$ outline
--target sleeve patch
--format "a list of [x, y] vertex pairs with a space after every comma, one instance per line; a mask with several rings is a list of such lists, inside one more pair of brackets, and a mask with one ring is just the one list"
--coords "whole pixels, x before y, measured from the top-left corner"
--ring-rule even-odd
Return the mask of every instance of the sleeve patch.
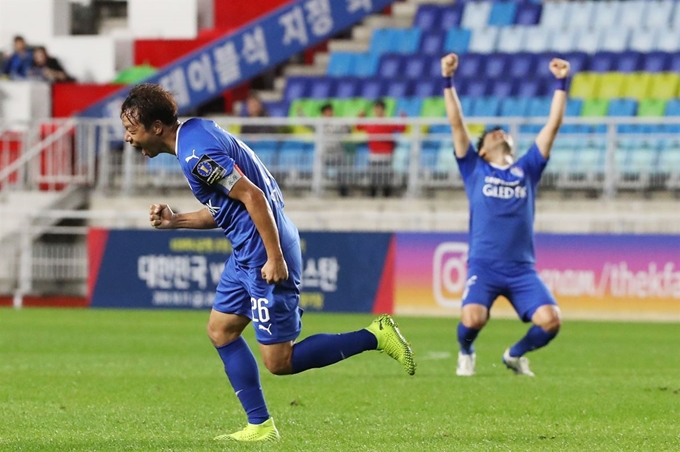
[[202, 181], [209, 185], [212, 185], [224, 177], [226, 173], [225, 169], [215, 161], [207, 155], [202, 155], [192, 170], [192, 174]]

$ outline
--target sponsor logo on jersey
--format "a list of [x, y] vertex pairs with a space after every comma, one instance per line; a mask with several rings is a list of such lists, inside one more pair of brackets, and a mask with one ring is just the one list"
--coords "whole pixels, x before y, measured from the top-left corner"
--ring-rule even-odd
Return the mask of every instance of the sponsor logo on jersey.
[[520, 178], [524, 177], [524, 172], [521, 167], [514, 166], [510, 169], [510, 173], [515, 176]]

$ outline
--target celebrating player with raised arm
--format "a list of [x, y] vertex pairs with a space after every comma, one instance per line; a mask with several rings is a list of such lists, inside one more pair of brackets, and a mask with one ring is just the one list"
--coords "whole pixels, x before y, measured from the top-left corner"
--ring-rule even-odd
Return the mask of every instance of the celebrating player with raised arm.
[[550, 70], [557, 80], [547, 124], [542, 128], [528, 152], [516, 161], [513, 156], [511, 137], [500, 128], [488, 130], [481, 135], [475, 150], [464, 122], [461, 106], [453, 80], [458, 64], [458, 55], [450, 54], [441, 59], [447, 115], [452, 128], [456, 159], [463, 179], [470, 206], [468, 273], [462, 303], [461, 319], [457, 332], [460, 348], [457, 371], [458, 376], [472, 376], [475, 372], [475, 354], [473, 344], [480, 331], [487, 323], [491, 307], [498, 296], [506, 296], [523, 322], [533, 322], [524, 338], [506, 350], [502, 358], [503, 363], [516, 374], [533, 376], [526, 353], [545, 346], [556, 336], [561, 325], [560, 311], [553, 296], [541, 280], [534, 267], [533, 226], [537, 186], [548, 159], [565, 112], [567, 79], [569, 74], [569, 62], [554, 58], [550, 63]]
[[279, 439], [279, 435], [265, 403], [256, 360], [241, 334], [252, 320], [264, 365], [275, 375], [296, 374], [312, 368], [324, 367], [368, 350], [382, 350], [401, 364], [410, 375], [416, 373], [412, 350], [389, 315], [378, 316], [368, 328], [344, 334], [317, 334], [295, 343], [301, 331], [301, 311], [299, 307], [302, 261], [298, 230], [285, 214], [283, 198], [277, 183], [253, 151], [245, 144], [210, 120], [196, 118], [178, 122], [177, 106], [171, 95], [158, 85], [143, 84], [133, 88], [121, 108], [121, 120], [126, 130], [125, 141], [151, 159], [161, 153], [175, 154], [194, 195], [206, 208], [196, 212], [175, 214], [166, 204], [153, 204], [150, 210], [150, 224], [157, 229], [199, 229], [222, 228], [232, 245], [233, 253], [227, 261], [219, 283], [207, 327], [209, 336], [223, 362], [227, 376], [248, 418], [246, 429], [214, 438], [241, 441], [262, 441]]

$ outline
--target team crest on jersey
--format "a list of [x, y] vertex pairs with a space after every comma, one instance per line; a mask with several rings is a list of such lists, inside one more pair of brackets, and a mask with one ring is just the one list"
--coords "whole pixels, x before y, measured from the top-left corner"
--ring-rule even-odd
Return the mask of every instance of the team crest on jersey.
[[510, 169], [510, 173], [515, 176], [520, 178], [524, 177], [524, 172], [521, 167], [514, 166]]
[[223, 178], [227, 171], [220, 165], [208, 156], [203, 154], [192, 170], [192, 173], [201, 180], [209, 185], [212, 185]]

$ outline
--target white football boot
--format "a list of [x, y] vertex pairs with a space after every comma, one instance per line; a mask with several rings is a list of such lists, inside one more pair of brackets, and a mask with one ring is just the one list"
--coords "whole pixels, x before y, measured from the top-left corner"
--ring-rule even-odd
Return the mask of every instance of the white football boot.
[[476, 354], [464, 354], [461, 352], [459, 352], [458, 357], [458, 363], [456, 373], [456, 375], [461, 376], [471, 376], [475, 375]]
[[517, 375], [524, 375], [533, 377], [536, 375], [529, 369], [529, 362], [528, 358], [524, 357], [511, 357], [509, 353], [510, 349], [507, 349], [504, 354], [502, 360], [508, 369], [511, 369]]

